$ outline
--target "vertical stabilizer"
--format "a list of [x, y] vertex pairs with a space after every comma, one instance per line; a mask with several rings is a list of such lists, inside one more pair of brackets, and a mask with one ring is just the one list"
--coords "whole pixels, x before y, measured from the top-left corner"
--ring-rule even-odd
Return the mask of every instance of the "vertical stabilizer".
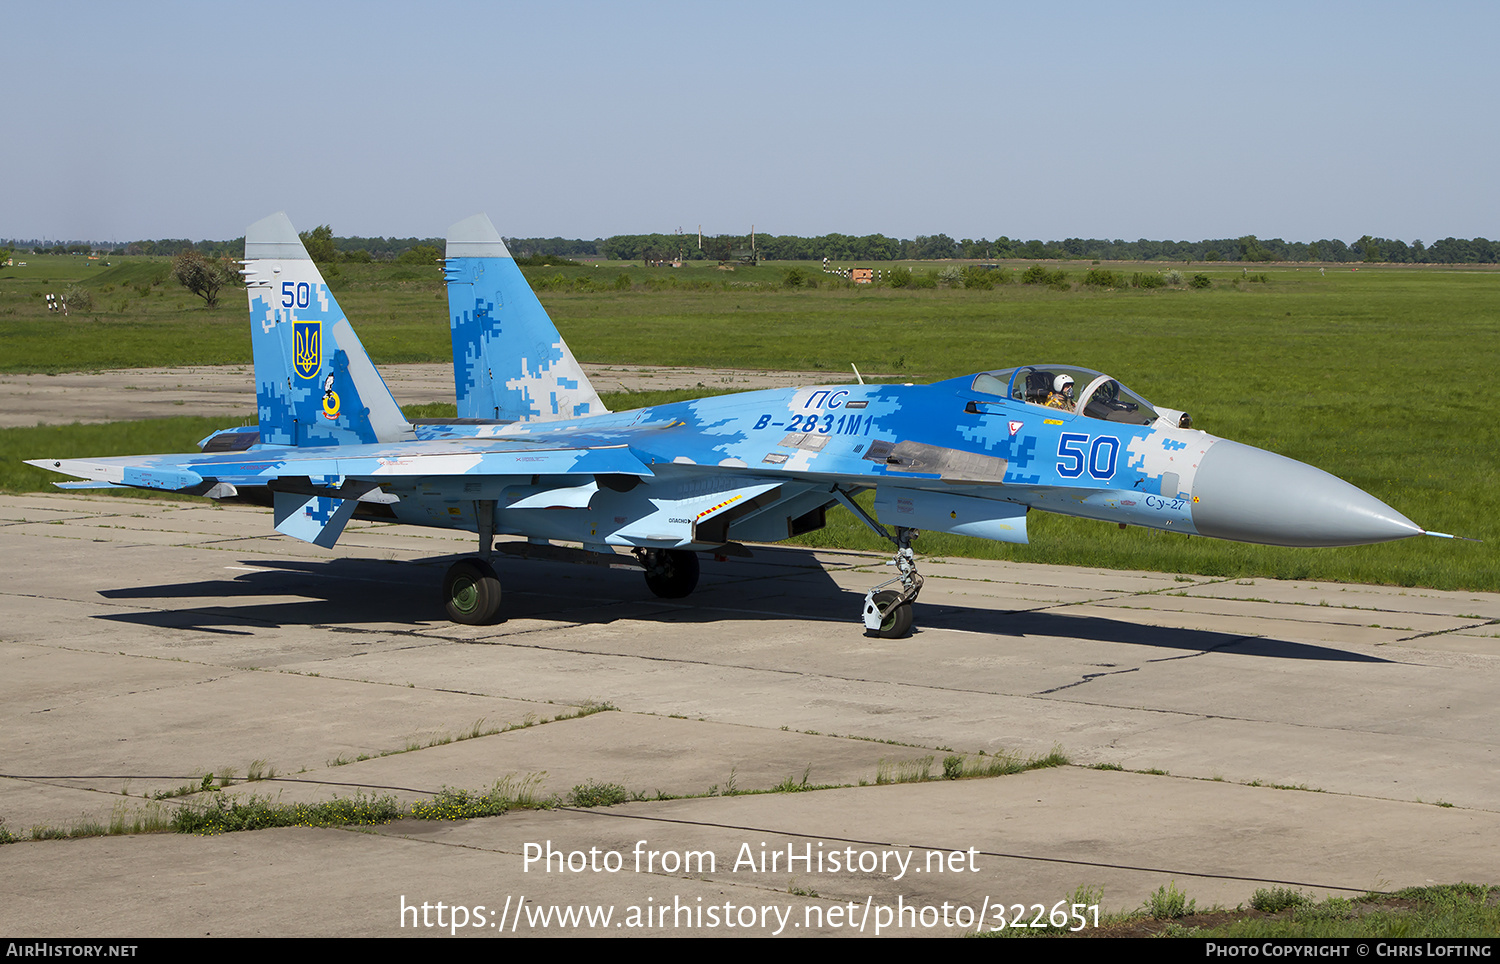
[[543, 421], [598, 415], [608, 411], [522, 274], [487, 215], [479, 214], [453, 225], [448, 233], [445, 265], [454, 356], [456, 398], [459, 417], [522, 421]]
[[368, 443], [414, 439], [413, 430], [374, 366], [288, 218], [279, 212], [248, 227], [246, 235], [245, 277], [249, 300], [260, 434], [262, 444], [308, 446]]

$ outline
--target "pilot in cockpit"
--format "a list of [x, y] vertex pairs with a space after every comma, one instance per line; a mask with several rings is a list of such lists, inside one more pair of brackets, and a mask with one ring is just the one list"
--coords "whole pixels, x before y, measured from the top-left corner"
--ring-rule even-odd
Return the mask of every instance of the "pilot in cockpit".
[[1073, 397], [1074, 387], [1074, 379], [1069, 374], [1058, 374], [1054, 380], [1052, 388], [1043, 404], [1050, 407], [1070, 412], [1075, 411], [1076, 404]]

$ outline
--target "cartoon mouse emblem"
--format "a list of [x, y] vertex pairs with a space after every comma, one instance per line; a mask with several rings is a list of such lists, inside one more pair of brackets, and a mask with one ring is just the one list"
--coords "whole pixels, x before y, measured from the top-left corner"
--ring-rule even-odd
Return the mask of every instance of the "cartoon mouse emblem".
[[340, 410], [340, 397], [333, 389], [334, 379], [334, 374], [329, 374], [325, 381], [325, 389], [322, 404], [324, 416], [330, 420], [337, 420]]

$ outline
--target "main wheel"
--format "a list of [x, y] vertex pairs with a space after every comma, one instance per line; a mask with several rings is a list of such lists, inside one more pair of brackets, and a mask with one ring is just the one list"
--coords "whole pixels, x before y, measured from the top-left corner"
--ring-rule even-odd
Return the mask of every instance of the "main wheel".
[[645, 579], [649, 589], [658, 597], [671, 599], [687, 597], [696, 587], [700, 574], [700, 563], [696, 553], [683, 550], [651, 550], [644, 555]]
[[[903, 602], [890, 610], [884, 617], [876, 635], [881, 638], [903, 638], [909, 635], [913, 624], [912, 605], [908, 602]], [[882, 610], [901, 595], [897, 592], [890, 589], [875, 593], [873, 600], [876, 606]]]
[[447, 572], [444, 579], [444, 596], [447, 615], [455, 622], [468, 625], [484, 625], [494, 622], [498, 614], [501, 600], [501, 584], [493, 568], [482, 559], [466, 559], [455, 563]]

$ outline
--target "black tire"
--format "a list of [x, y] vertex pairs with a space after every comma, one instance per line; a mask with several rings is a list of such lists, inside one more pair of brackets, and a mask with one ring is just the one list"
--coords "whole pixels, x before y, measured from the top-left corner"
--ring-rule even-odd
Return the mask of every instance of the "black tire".
[[446, 613], [453, 622], [468, 625], [486, 625], [495, 622], [501, 603], [501, 584], [493, 568], [482, 559], [466, 559], [456, 563], [446, 572], [443, 589]]
[[700, 563], [696, 553], [683, 550], [654, 550], [646, 553], [644, 558], [645, 578], [648, 588], [658, 597], [671, 599], [682, 598], [692, 593], [698, 584], [700, 573]]
[[[912, 605], [908, 602], [903, 602], [889, 611], [882, 621], [881, 627], [874, 633], [880, 638], [896, 639], [909, 636], [913, 623]], [[900, 593], [892, 590], [884, 590], [875, 594], [873, 600], [878, 609], [883, 609], [893, 600], [900, 597]]]

